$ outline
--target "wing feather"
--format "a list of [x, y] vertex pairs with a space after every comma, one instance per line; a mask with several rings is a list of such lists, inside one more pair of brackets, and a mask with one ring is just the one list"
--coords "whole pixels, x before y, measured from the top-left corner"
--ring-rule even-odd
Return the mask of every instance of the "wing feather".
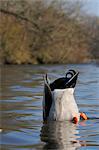
[[49, 113], [52, 103], [52, 94], [49, 84], [49, 80], [47, 76], [47, 73], [44, 77], [44, 91], [43, 104], [43, 119], [44, 121], [47, 120], [48, 115], [49, 117]]

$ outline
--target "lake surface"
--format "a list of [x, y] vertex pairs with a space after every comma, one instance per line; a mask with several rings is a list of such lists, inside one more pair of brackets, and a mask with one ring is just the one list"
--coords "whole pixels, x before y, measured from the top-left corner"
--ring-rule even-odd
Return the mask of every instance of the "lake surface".
[[[0, 134], [1, 149], [4, 150], [46, 150], [50, 149], [55, 150], [99, 150], [99, 65], [91, 64], [82, 64], [80, 65], [38, 65], [40, 66], [34, 65], [35, 66], [30, 65], [26, 65], [21, 66], [15, 65], [2, 66], [1, 73], [1, 88], [0, 86], [1, 92], [1, 104], [0, 111], [1, 115], [0, 124]], [[43, 88], [43, 75], [47, 72], [52, 82], [56, 78], [60, 77], [65, 75], [65, 72], [69, 69], [75, 69], [80, 72], [78, 80], [75, 91], [75, 98], [79, 107], [80, 111], [85, 112], [90, 119], [86, 121], [79, 122], [78, 126], [69, 122], [51, 122], [44, 125], [42, 121], [42, 110]]]

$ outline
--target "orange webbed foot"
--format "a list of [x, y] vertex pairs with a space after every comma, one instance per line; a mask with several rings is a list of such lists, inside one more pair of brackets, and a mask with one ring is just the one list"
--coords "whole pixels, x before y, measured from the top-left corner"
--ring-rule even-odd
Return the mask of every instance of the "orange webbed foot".
[[88, 120], [88, 118], [85, 113], [81, 112], [80, 114], [80, 118], [84, 120]]
[[72, 122], [75, 124], [79, 123], [78, 122], [78, 118], [77, 117], [73, 117]]

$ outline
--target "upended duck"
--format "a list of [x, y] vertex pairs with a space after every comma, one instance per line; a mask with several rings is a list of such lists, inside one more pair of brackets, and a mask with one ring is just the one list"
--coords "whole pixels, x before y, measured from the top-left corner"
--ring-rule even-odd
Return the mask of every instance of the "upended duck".
[[75, 123], [78, 123], [80, 119], [81, 119], [87, 120], [87, 116], [83, 113], [80, 113], [74, 97], [74, 91], [76, 84], [79, 72], [77, 72], [74, 70], [70, 70], [66, 73], [65, 77], [59, 78], [52, 82], [51, 83], [47, 75], [47, 73], [44, 77], [44, 89], [43, 106], [43, 118], [44, 122], [47, 121], [51, 120], [54, 121], [63, 121], [67, 120], [71, 121]]

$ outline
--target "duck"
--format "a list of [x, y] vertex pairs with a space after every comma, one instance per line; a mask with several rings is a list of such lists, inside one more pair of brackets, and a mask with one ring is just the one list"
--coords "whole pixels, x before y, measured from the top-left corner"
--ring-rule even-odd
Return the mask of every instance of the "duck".
[[49, 121], [71, 121], [76, 124], [77, 123], [78, 123], [80, 119], [87, 120], [87, 117], [85, 113], [79, 111], [79, 109], [74, 96], [74, 92], [77, 81], [78, 76], [79, 72], [72, 69], [71, 69], [66, 72], [65, 76], [54, 80], [55, 81], [51, 82], [46, 73], [44, 76], [44, 86], [43, 103], [43, 120], [44, 122]]

